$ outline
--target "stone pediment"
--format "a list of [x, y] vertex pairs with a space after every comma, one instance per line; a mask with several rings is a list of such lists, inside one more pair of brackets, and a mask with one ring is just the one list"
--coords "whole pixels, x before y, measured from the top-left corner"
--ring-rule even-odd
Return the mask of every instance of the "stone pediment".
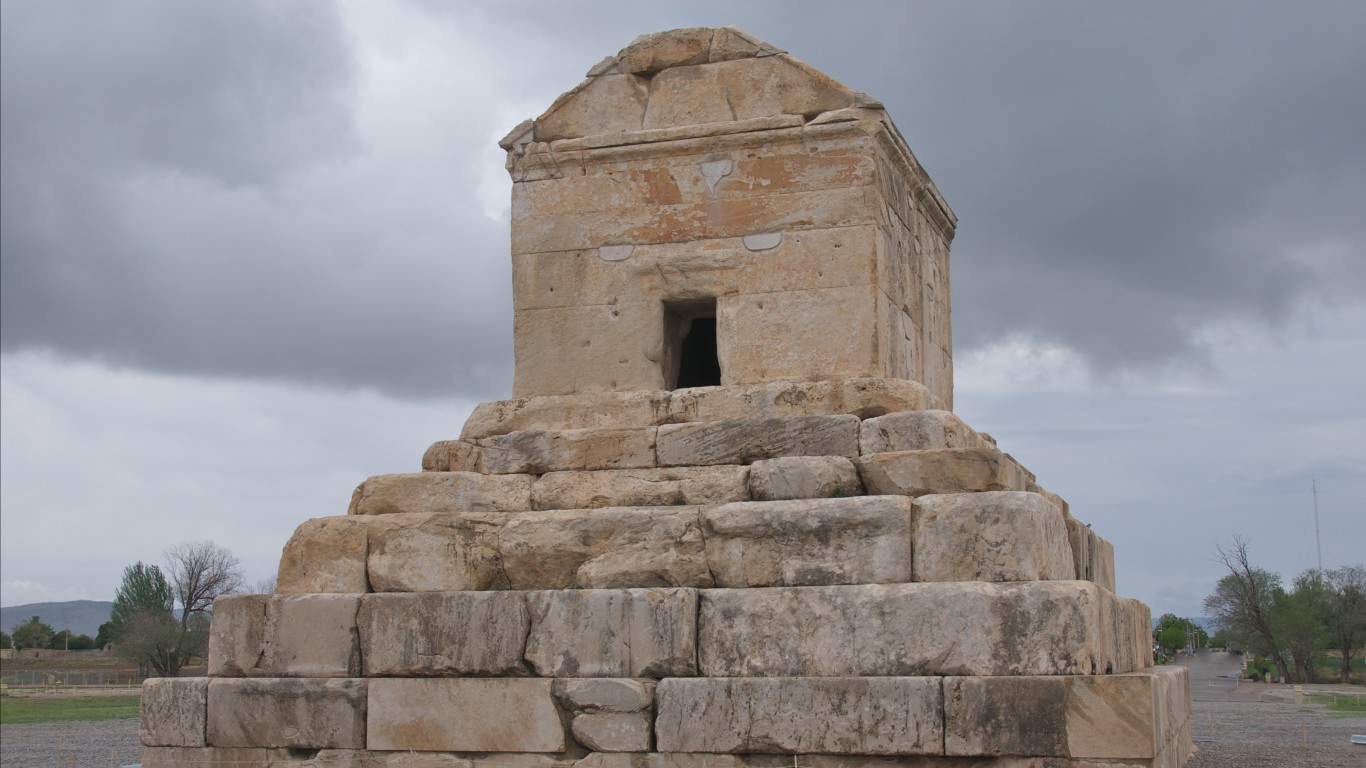
[[505, 149], [527, 141], [543, 142], [610, 134], [791, 116], [798, 125], [830, 112], [859, 107], [881, 109], [881, 104], [868, 95], [845, 86], [803, 62], [736, 27], [683, 29], [641, 36], [616, 55], [607, 58], [591, 69], [583, 83], [560, 97], [542, 116], [520, 125], [501, 142]]

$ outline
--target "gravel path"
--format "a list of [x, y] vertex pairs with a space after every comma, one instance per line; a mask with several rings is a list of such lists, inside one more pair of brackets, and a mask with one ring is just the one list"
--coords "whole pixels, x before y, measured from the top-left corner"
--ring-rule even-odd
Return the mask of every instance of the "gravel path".
[[137, 719], [84, 722], [58, 722], [0, 726], [0, 764], [5, 768], [108, 768], [141, 763], [143, 750], [139, 740]]

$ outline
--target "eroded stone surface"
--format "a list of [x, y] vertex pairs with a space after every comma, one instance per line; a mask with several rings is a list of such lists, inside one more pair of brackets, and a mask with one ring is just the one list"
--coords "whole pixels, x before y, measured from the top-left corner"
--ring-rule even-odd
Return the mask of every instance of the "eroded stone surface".
[[146, 746], [202, 747], [206, 745], [206, 723], [208, 678], [148, 678], [142, 684], [139, 732], [141, 743]]
[[634, 713], [649, 710], [653, 703], [653, 681], [643, 681], [634, 679], [612, 678], [583, 679], [579, 678], [556, 679], [553, 690], [557, 700], [568, 710], [578, 713]]
[[588, 749], [601, 752], [644, 752], [650, 749], [653, 730], [653, 721], [649, 713], [597, 713], [593, 714], [581, 714], [574, 717], [571, 723], [571, 730], [575, 740]]
[[361, 593], [369, 591], [366, 569], [370, 530], [378, 525], [374, 522], [360, 517], [322, 517], [309, 520], [301, 524], [284, 547], [277, 576], [276, 592], [280, 594], [311, 593]]
[[543, 475], [533, 486], [531, 497], [532, 507], [539, 510], [580, 509], [623, 506], [658, 506], [716, 504], [748, 499], [747, 479], [751, 469], [741, 466], [714, 466], [615, 470], [591, 472], [553, 472]]
[[498, 537], [509, 519], [509, 515], [494, 512], [476, 513], [462, 513], [386, 515], [375, 519], [389, 523], [374, 532], [367, 560], [368, 581], [372, 590], [378, 592], [413, 592], [500, 589], [508, 589], [509, 581], [502, 564]]
[[245, 677], [257, 670], [264, 654], [266, 605], [272, 599], [267, 595], [223, 595], [215, 599], [210, 627], [207, 664], [207, 674], [212, 677]]
[[670, 678], [659, 683], [656, 728], [657, 749], [667, 752], [779, 753], [835, 753], [856, 755], [937, 754], [942, 752], [942, 703], [939, 679], [919, 677], [750, 678], [746, 679]]
[[915, 450], [925, 450], [984, 447], [988, 445], [980, 436], [953, 413], [941, 410], [922, 410], [893, 413], [862, 421], [860, 432], [860, 449], [862, 454], [869, 454]]
[[869, 493], [917, 496], [932, 494], [990, 491], [1024, 491], [1029, 480], [1013, 460], [995, 449], [964, 449], [914, 450], [866, 455], [855, 460], [865, 487]]
[[1063, 517], [1054, 505], [1038, 494], [1010, 491], [927, 495], [916, 498], [913, 529], [914, 552], [914, 582], [1071, 580], [1075, 578], [1072, 554]]
[[542, 679], [491, 679], [463, 678], [389, 679], [369, 680], [368, 748], [374, 750], [492, 752], [562, 752], [566, 745], [566, 735], [551, 693], [551, 681]]
[[859, 497], [851, 498], [737, 503], [708, 508], [702, 512], [708, 560], [718, 587], [795, 586], [900, 582], [911, 581], [911, 499], [903, 497]]
[[523, 592], [460, 592], [373, 594], [363, 598], [357, 618], [366, 677], [439, 676], [519, 676], [527, 673], [522, 659], [530, 623]]
[[756, 461], [750, 466], [749, 485], [750, 496], [755, 500], [815, 499], [859, 496], [863, 494], [863, 487], [853, 463], [843, 456], [793, 456]]
[[1101, 605], [1108, 595], [1090, 583], [1061, 581], [1000, 584], [968, 582], [780, 588], [757, 590], [718, 589], [701, 591], [698, 639], [700, 669], [705, 676], [974, 675], [1093, 674], [1103, 671], [1111, 656], [1103, 646]]
[[383, 475], [371, 477], [359, 485], [354, 494], [348, 513], [355, 515], [374, 515], [404, 513], [494, 512], [517, 512], [529, 509], [531, 489], [536, 477], [528, 475], [491, 475], [457, 471]]
[[557, 431], [528, 430], [480, 439], [479, 444], [482, 450], [484, 471], [493, 474], [531, 473], [540, 474], [553, 471], [592, 470], [649, 467], [655, 466], [655, 427], [565, 430]]
[[857, 438], [858, 420], [854, 415], [753, 419], [665, 425], [658, 428], [657, 449], [659, 466], [688, 466], [726, 464], [747, 464], [753, 461], [784, 456], [858, 456]]
[[499, 532], [499, 544], [504, 568], [513, 589], [559, 589], [666, 586], [706, 587], [713, 583], [707, 565], [698, 510], [694, 507], [650, 508], [645, 506], [590, 510], [570, 510], [527, 513], [507, 523]]
[[696, 629], [697, 591], [689, 589], [609, 589], [526, 593], [531, 625], [524, 656], [537, 675], [559, 677], [659, 677], [696, 674]]
[[352, 679], [215, 678], [210, 680], [208, 690], [207, 741], [213, 747], [278, 747], [308, 749], [337, 748], [359, 749], [365, 747], [366, 680]]

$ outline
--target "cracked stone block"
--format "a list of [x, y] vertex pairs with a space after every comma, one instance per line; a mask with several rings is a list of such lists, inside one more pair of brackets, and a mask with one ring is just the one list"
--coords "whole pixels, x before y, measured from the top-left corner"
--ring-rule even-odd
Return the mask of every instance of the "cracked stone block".
[[696, 632], [697, 590], [688, 589], [607, 589], [599, 590], [558, 590], [526, 593], [531, 626], [524, 656], [537, 675], [553, 677], [661, 677], [696, 674]]
[[447, 676], [524, 676], [528, 671], [522, 659], [530, 626], [524, 593], [504, 591], [480, 592], [447, 592], [370, 594], [362, 598], [358, 620], [365, 677]]
[[914, 557], [914, 582], [1074, 580], [1074, 563], [1063, 517], [1055, 506], [1039, 494], [1011, 491], [924, 495], [916, 499], [912, 530]]
[[343, 748], [359, 749], [365, 747], [366, 681], [360, 679], [240, 678], [215, 678], [208, 681], [207, 740], [214, 747], [275, 747], [301, 749]]
[[367, 748], [371, 750], [558, 753], [565, 750], [567, 742], [565, 729], [553, 699], [550, 680], [526, 678], [381, 678], [368, 681], [369, 699]]
[[141, 690], [139, 733], [141, 743], [147, 747], [202, 747], [206, 745], [206, 727], [208, 678], [151, 678], [144, 681]]
[[366, 479], [355, 490], [348, 513], [354, 515], [376, 515], [405, 513], [482, 512], [517, 512], [529, 510], [531, 489], [536, 479], [533, 475], [489, 475], [464, 471], [430, 472], [380, 475]]

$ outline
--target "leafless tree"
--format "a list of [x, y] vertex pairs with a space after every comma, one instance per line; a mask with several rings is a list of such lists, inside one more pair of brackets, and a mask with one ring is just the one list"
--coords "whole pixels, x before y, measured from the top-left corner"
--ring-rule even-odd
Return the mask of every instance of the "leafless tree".
[[1256, 640], [1259, 651], [1274, 663], [1281, 677], [1289, 679], [1290, 673], [1279, 642], [1273, 630], [1273, 618], [1276, 594], [1281, 588], [1280, 576], [1250, 564], [1247, 548], [1248, 542], [1235, 534], [1231, 546], [1217, 545], [1215, 560], [1226, 567], [1229, 573], [1218, 582], [1214, 592], [1205, 599], [1204, 606], [1207, 613], [1223, 627]]

